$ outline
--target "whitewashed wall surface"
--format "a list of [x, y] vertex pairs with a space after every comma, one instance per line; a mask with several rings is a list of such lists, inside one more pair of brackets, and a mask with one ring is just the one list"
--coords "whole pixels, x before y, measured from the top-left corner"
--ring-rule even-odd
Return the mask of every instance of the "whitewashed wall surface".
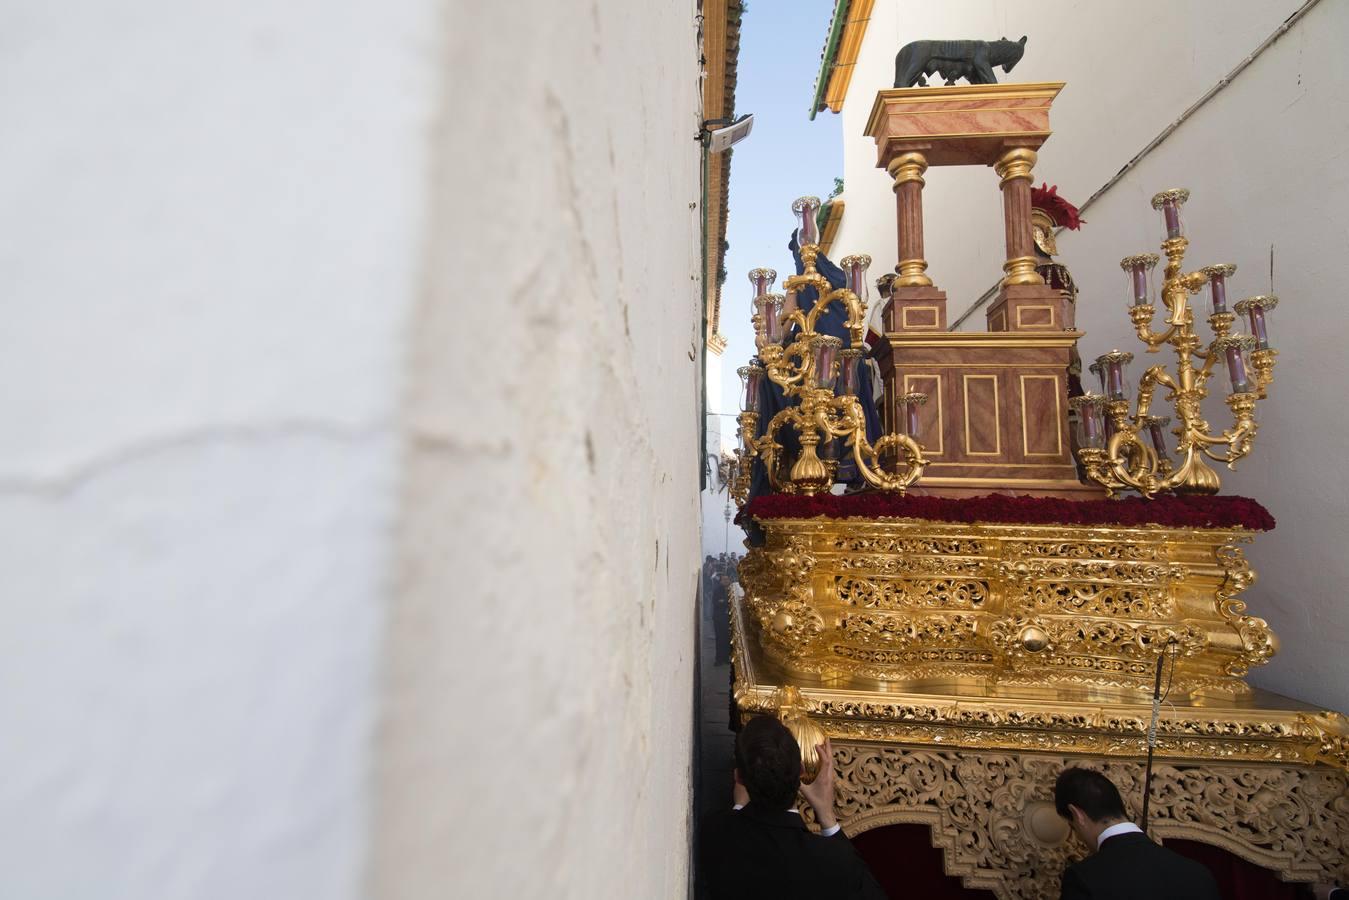
[[8, 5], [0, 46], [0, 423], [0, 895], [28, 900], [683, 896], [687, 875], [694, 596], [699, 548], [699, 262], [695, 4], [472, 3], [456, 0], [193, 4], [135, 1]]

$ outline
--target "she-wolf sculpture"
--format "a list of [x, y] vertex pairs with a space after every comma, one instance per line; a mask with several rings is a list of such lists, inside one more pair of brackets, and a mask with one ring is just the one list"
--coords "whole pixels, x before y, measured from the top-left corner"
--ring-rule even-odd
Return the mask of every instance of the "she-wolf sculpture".
[[939, 72], [947, 85], [954, 84], [958, 78], [964, 77], [972, 84], [994, 84], [998, 82], [992, 68], [1000, 65], [1007, 74], [1021, 60], [1027, 38], [1023, 36], [1019, 41], [1010, 41], [1004, 38], [992, 42], [968, 40], [953, 41], [931, 40], [914, 41], [902, 47], [896, 57], [896, 74], [894, 87], [927, 86], [927, 77]]

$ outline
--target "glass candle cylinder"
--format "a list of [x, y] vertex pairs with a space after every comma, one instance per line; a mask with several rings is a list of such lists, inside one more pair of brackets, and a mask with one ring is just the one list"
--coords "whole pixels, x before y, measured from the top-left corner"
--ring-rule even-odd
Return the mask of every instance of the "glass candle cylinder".
[[770, 268], [754, 268], [749, 271], [748, 275], [753, 291], [752, 300], [764, 295], [770, 290], [776, 278], [776, 271]]
[[1255, 349], [1265, 350], [1270, 348], [1266, 315], [1267, 311], [1274, 309], [1278, 303], [1277, 295], [1261, 295], [1242, 300], [1235, 304], [1234, 311], [1239, 315], [1247, 316], [1250, 324], [1250, 333], [1254, 340]]
[[780, 315], [783, 296], [771, 293], [762, 295], [755, 300], [756, 312], [762, 319], [761, 332], [766, 339], [768, 343], [775, 344], [780, 343], [783, 335], [783, 331]]
[[781, 309], [780, 316], [784, 321], [784, 327], [786, 321], [791, 315], [799, 310], [797, 292], [793, 290], [788, 290], [784, 296], [784, 301]]
[[1153, 208], [1162, 211], [1167, 239], [1174, 239], [1183, 237], [1184, 232], [1181, 214], [1181, 208], [1189, 197], [1189, 191], [1185, 189], [1172, 189], [1158, 193], [1152, 199], [1151, 204]]
[[846, 349], [839, 352], [840, 366], [839, 378], [836, 393], [843, 395], [856, 396], [858, 392], [862, 351], [858, 349]]
[[1096, 376], [1102, 395], [1104, 395], [1106, 390], [1106, 379], [1105, 372], [1098, 362], [1092, 362], [1088, 367], [1089, 372]]
[[1127, 275], [1127, 284], [1126, 297], [1130, 306], [1145, 306], [1154, 304], [1153, 272], [1159, 260], [1158, 255], [1149, 253], [1130, 256], [1121, 260], [1120, 265]]
[[1170, 417], [1148, 416], [1144, 421], [1154, 448], [1159, 458], [1168, 458], [1169, 454], [1166, 446], [1165, 437], [1162, 429], [1171, 422]]
[[1127, 369], [1133, 358], [1131, 353], [1117, 350], [1113, 350], [1108, 353], [1102, 355], [1095, 361], [1105, 376], [1103, 380], [1106, 397], [1111, 400], [1120, 400], [1125, 399], [1125, 387], [1127, 376]]
[[860, 301], [865, 304], [869, 303], [869, 290], [867, 270], [871, 263], [871, 256], [864, 254], [845, 256], [839, 263], [845, 274], [846, 287], [858, 296]]
[[1069, 399], [1070, 407], [1078, 412], [1077, 434], [1079, 447], [1093, 449], [1103, 449], [1105, 445], [1105, 432], [1104, 415], [1105, 397], [1099, 394], [1088, 393]]
[[1209, 277], [1208, 315], [1227, 313], [1226, 288], [1226, 279], [1235, 274], [1236, 264], [1226, 263], [1203, 267], [1200, 271]]
[[840, 338], [826, 335], [818, 335], [811, 339], [810, 345], [816, 386], [832, 390], [837, 376], [836, 362], [843, 343]]
[[798, 242], [800, 246], [815, 245], [819, 244], [819, 234], [817, 222], [817, 214], [822, 201], [817, 197], [809, 196], [799, 198], [793, 202], [792, 209], [797, 218], [798, 236]]
[[1214, 345], [1217, 350], [1222, 353], [1227, 365], [1231, 390], [1233, 394], [1250, 392], [1251, 388], [1247, 375], [1246, 354], [1255, 343], [1255, 338], [1249, 335], [1229, 335], [1215, 341]]
[[916, 442], [921, 442], [921, 433], [919, 417], [919, 408], [927, 402], [927, 394], [915, 392], [905, 394], [899, 398], [899, 403], [902, 420], [902, 432]]
[[747, 412], [758, 412], [760, 400], [760, 390], [765, 372], [762, 367], [753, 364], [737, 369], [742, 381], [741, 404], [741, 410]]

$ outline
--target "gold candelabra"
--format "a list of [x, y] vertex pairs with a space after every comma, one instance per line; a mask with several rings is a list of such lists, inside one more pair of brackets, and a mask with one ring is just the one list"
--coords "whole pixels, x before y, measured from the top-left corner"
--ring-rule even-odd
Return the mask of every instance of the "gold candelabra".
[[[1151, 205], [1163, 214], [1167, 235], [1161, 246], [1167, 260], [1161, 294], [1166, 310], [1165, 331], [1151, 329], [1155, 312], [1151, 274], [1160, 259], [1155, 253], [1125, 257], [1120, 266], [1128, 274], [1130, 313], [1137, 335], [1151, 354], [1170, 344], [1178, 358], [1174, 375], [1161, 364], [1147, 368], [1140, 380], [1133, 414], [1125, 390], [1126, 369], [1134, 356], [1116, 349], [1099, 357], [1089, 369], [1100, 377], [1101, 392], [1073, 398], [1071, 404], [1078, 412], [1079, 458], [1088, 476], [1114, 493], [1131, 488], [1150, 498], [1161, 492], [1215, 494], [1221, 479], [1205, 458], [1228, 464], [1229, 469], [1250, 452], [1257, 429], [1254, 411], [1258, 400], [1266, 398], [1278, 352], [1270, 347], [1265, 314], [1278, 304], [1274, 295], [1254, 296], [1227, 308], [1225, 287], [1237, 268], [1232, 264], [1211, 265], [1186, 274], [1182, 270], [1188, 239], [1184, 236], [1180, 212], [1190, 192], [1179, 188], [1156, 194]], [[1203, 416], [1202, 403], [1208, 392], [1207, 382], [1218, 363], [1226, 363], [1231, 389], [1225, 401], [1233, 416], [1232, 426], [1216, 435]], [[1175, 411], [1176, 461], [1169, 459], [1162, 428], [1172, 420], [1150, 414], [1157, 388], [1165, 389]], [[1206, 285], [1210, 288], [1208, 321], [1213, 337], [1205, 348], [1195, 330], [1190, 298]], [[1243, 334], [1235, 327], [1239, 316], [1249, 319], [1251, 333]]]
[[[867, 306], [867, 268], [872, 260], [864, 254], [841, 259], [846, 285], [837, 289], [815, 267], [820, 252], [816, 215], [820, 200], [806, 196], [792, 203], [799, 224], [800, 255], [805, 272], [784, 279], [785, 296], [768, 292], [777, 274], [772, 269], [754, 269], [748, 274], [755, 291], [753, 321], [758, 358], [740, 371], [743, 388], [739, 456], [742, 471], [735, 494], [741, 504], [749, 491], [749, 471], [756, 457], [763, 462], [774, 490], [811, 495], [829, 488], [835, 481], [841, 457], [849, 453], [860, 477], [875, 488], [903, 493], [922, 473], [928, 462], [912, 434], [894, 433], [880, 436], [873, 445], [867, 438], [864, 411], [857, 395]], [[797, 402], [775, 413], [761, 436], [756, 436], [760, 417], [759, 392], [765, 377]], [[842, 350], [842, 339], [816, 332], [818, 318], [835, 302], [846, 312], [851, 348]], [[786, 426], [794, 428], [801, 449], [789, 467], [778, 434]], [[796, 305], [799, 292], [814, 288], [818, 300], [805, 312]], [[926, 399], [923, 395], [906, 395], [906, 404], [916, 405]], [[795, 338], [783, 346], [793, 327]]]

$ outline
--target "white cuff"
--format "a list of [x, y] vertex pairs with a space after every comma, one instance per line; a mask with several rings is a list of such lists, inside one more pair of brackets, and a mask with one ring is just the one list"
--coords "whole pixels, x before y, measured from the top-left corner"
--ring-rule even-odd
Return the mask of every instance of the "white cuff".
[[837, 824], [829, 828], [821, 830], [820, 834], [824, 837], [830, 837], [838, 833], [841, 829], [841, 825]]
[[740, 810], [744, 808], [744, 804], [734, 804], [732, 808], [734, 812]]

